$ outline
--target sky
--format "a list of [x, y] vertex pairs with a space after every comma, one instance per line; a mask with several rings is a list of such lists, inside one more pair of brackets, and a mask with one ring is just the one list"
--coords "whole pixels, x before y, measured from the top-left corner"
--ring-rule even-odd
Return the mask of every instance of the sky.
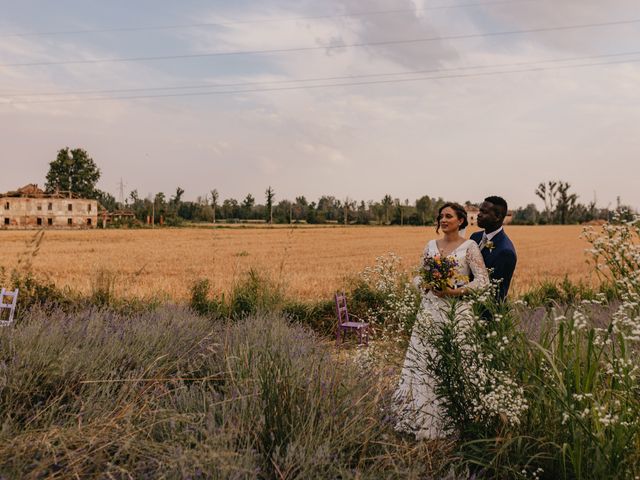
[[47, 167], [61, 147], [84, 148], [102, 170], [99, 187], [119, 198], [121, 181], [125, 196], [135, 188], [142, 198], [161, 190], [171, 196], [179, 186], [186, 191], [184, 198], [193, 200], [216, 188], [223, 198], [244, 198], [249, 192], [261, 202], [268, 185], [274, 188], [277, 200], [304, 195], [311, 201], [326, 193], [341, 199], [378, 200], [385, 195], [412, 201], [424, 195], [474, 203], [491, 194], [503, 195], [513, 207], [542, 202], [533, 194], [538, 183], [557, 179], [569, 182], [584, 203], [594, 200], [602, 207], [615, 206], [617, 200], [640, 208], [640, 4], [633, 0], [275, 0], [248, 1], [88, 0], [0, 0], [0, 97], [1, 193], [29, 183], [44, 184]]

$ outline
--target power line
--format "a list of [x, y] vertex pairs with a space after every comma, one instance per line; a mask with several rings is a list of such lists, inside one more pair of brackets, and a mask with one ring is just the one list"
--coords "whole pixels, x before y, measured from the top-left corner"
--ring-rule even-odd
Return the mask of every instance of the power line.
[[158, 94], [112, 97], [94, 97], [78, 99], [47, 100], [41, 101], [37, 100], [33, 101], [5, 102], [5, 104], [19, 105], [24, 104], [71, 103], [93, 101], [103, 101], [126, 100], [179, 97], [189, 97], [271, 92], [298, 90], [305, 90], [336, 87], [347, 87], [373, 85], [414, 82], [429, 80], [435, 80], [491, 76], [518, 73], [522, 73], [579, 68], [640, 62], [640, 59], [626, 59], [606, 62], [597, 62], [569, 65], [563, 65], [546, 67], [526, 68], [514, 70], [483, 72], [464, 74], [453, 74], [437, 76], [418, 77], [402, 79], [380, 80], [353, 82], [331, 83], [316, 85], [296, 86], [235, 90], [165, 94]]
[[398, 45], [416, 43], [422, 43], [446, 40], [457, 40], [505, 36], [556, 31], [561, 31], [621, 25], [627, 25], [640, 23], [640, 19], [569, 25], [553, 27], [543, 27], [532, 29], [513, 30], [437, 37], [430, 37], [373, 42], [362, 42], [349, 44], [305, 47], [298, 47], [274, 49], [229, 51], [189, 54], [130, 57], [78, 60], [19, 63], [5, 64], [0, 64], [0, 67], [19, 67], [50, 66], [107, 63], [153, 61], [165, 60], [186, 59], [228, 56], [272, 54], [287, 53], [320, 50], [330, 50], [371, 46]]
[[224, 27], [247, 24], [287, 22], [310, 20], [384, 15], [406, 13], [415, 13], [425, 11], [492, 6], [535, 2], [539, 0], [499, 0], [495, 1], [468, 3], [422, 7], [424, 8], [379, 10], [356, 12], [349, 12], [341, 14], [332, 14], [296, 17], [254, 19], [252, 20], [237, 20], [225, 22], [199, 23], [133, 27], [116, 27], [106, 28], [32, 32], [0, 34], [0, 38], [15, 37], [50, 36], [99, 33], [120, 32], [154, 31], [199, 28]]
[[357, 79], [435, 73], [494, 68], [509, 68], [551, 63], [569, 62], [640, 55], [640, 50], [634, 51], [584, 56], [580, 56], [557, 58], [524, 62], [517, 62], [462, 66], [446, 68], [377, 73], [336, 76], [273, 80], [250, 82], [220, 83], [211, 83], [195, 85], [132, 88], [54, 92], [50, 91], [46, 92], [16, 93], [0, 94], [0, 98], [21, 98], [26, 97], [63, 96], [93, 95], [100, 94], [126, 93], [181, 90], [192, 90], [210, 88], [240, 87], [300, 83]]

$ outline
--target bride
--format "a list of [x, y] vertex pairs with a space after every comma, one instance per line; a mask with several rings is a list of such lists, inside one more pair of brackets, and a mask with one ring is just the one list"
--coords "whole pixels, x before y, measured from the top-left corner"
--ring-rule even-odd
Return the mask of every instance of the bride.
[[[443, 311], [448, 309], [449, 298], [463, 297], [473, 290], [485, 288], [489, 283], [489, 277], [478, 245], [472, 240], [465, 240], [460, 233], [468, 224], [466, 210], [458, 203], [447, 203], [439, 209], [437, 221], [437, 232], [443, 231], [442, 237], [428, 242], [423, 255], [433, 257], [454, 257], [457, 264], [456, 284], [443, 290], [435, 290], [426, 285], [417, 277], [415, 281], [422, 293], [422, 300], [419, 314], [413, 329], [409, 346], [404, 362], [399, 385], [395, 393], [395, 401], [399, 417], [398, 429], [415, 433], [417, 439], [428, 439], [441, 438], [447, 435], [444, 414], [435, 394], [435, 381], [425, 369], [426, 358], [433, 356], [434, 351], [425, 337], [425, 332], [429, 332], [444, 322]], [[472, 275], [473, 281], [468, 280]]]

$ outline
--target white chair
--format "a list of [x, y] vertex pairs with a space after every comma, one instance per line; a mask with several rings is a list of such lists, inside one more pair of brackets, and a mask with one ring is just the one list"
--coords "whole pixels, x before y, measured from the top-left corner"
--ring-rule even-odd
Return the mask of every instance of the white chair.
[[[17, 288], [12, 291], [2, 288], [0, 291], [0, 326], [8, 326], [12, 324], [14, 319], [15, 311], [17, 303], [17, 299], [19, 290]], [[8, 311], [8, 315], [5, 319], [4, 310]], [[7, 304], [7, 299], [11, 301]]]

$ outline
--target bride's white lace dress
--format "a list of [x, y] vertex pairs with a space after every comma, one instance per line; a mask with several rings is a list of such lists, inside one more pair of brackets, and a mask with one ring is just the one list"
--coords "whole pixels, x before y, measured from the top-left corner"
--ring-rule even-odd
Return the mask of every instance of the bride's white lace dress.
[[[399, 430], [413, 432], [418, 439], [441, 438], [450, 433], [445, 431], [443, 413], [434, 391], [434, 381], [425, 368], [425, 359], [433, 355], [433, 350], [424, 337], [426, 332], [436, 327], [438, 323], [444, 322], [443, 312], [448, 306], [448, 300], [439, 298], [430, 292], [423, 295], [420, 310], [414, 326], [404, 363], [398, 388], [395, 393], [395, 402], [399, 420], [397, 426]], [[483, 289], [489, 284], [489, 276], [478, 245], [472, 240], [467, 240], [448, 256], [454, 256], [457, 262], [457, 273], [462, 278], [470, 278], [473, 274], [473, 281], [458, 282], [457, 286], [464, 286], [468, 289]], [[433, 257], [440, 254], [435, 240], [431, 240], [427, 245], [423, 255]]]

